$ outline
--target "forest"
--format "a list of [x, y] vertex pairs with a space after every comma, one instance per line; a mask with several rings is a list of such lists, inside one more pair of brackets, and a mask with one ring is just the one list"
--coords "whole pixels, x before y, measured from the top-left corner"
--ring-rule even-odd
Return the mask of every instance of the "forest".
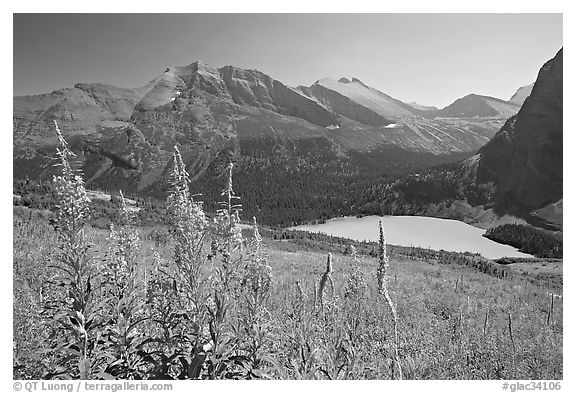
[[519, 224], [506, 224], [489, 229], [484, 236], [492, 240], [500, 243], [507, 244], [517, 248], [521, 251], [541, 258], [563, 258], [563, 242], [561, 233], [554, 232]]

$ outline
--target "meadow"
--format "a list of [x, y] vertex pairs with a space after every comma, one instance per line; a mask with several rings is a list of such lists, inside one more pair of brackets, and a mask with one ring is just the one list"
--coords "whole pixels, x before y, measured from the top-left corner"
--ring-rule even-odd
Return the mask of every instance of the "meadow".
[[54, 179], [58, 203], [51, 212], [14, 207], [13, 300], [13, 375], [15, 379], [529, 379], [563, 379], [563, 302], [561, 286], [523, 274], [488, 274], [475, 264], [451, 262], [465, 257], [386, 246], [384, 231], [370, 253], [354, 244], [307, 242], [270, 236], [255, 223], [241, 225], [241, 200], [233, 191], [231, 165], [229, 182], [222, 194], [221, 209], [212, 217], [204, 213], [201, 202], [189, 195], [187, 171], [176, 150], [167, 205], [172, 218], [165, 238], [156, 236], [156, 228], [134, 226], [123, 196], [117, 206], [117, 222], [108, 230], [88, 225], [89, 203], [81, 176], [66, 165], [72, 154], [61, 136], [59, 154], [62, 175]]

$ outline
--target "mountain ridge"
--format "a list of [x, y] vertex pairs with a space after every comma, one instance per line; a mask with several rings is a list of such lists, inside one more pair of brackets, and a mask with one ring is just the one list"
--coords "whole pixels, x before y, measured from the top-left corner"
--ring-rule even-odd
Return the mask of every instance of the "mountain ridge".
[[[265, 222], [290, 225], [309, 219], [328, 216], [329, 211], [349, 213], [350, 205], [341, 200], [343, 192], [350, 195], [344, 199], [351, 200], [377, 179], [392, 177], [433, 164], [451, 162], [471, 155], [487, 142], [505, 120], [497, 117], [456, 118], [435, 118], [427, 111], [419, 110], [365, 84], [356, 78], [314, 84], [310, 87], [290, 87], [260, 71], [228, 66], [216, 68], [200, 60], [185, 66], [169, 67], [141, 87], [125, 88], [99, 83], [79, 83], [72, 87], [37, 96], [14, 97], [14, 177], [49, 179], [53, 173], [51, 158], [57, 142], [53, 129], [55, 119], [77, 155], [78, 165], [83, 169], [89, 187], [106, 190], [122, 190], [163, 198], [174, 145], [178, 146], [195, 184], [205, 194], [207, 200], [218, 200], [218, 186], [214, 179], [220, 179], [229, 161], [237, 162], [238, 174], [247, 186], [240, 188], [255, 210], [250, 214], [266, 216]], [[286, 217], [274, 216], [278, 204], [293, 207], [285, 210]]]

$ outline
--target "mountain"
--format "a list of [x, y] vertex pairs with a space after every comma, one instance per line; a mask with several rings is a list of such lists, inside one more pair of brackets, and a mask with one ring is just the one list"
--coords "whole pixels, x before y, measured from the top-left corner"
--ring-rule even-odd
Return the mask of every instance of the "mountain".
[[[297, 86], [298, 90], [340, 116], [341, 129], [368, 130], [379, 133], [387, 142], [409, 150], [426, 151], [441, 154], [451, 151], [473, 151], [484, 145], [503, 124], [506, 119], [517, 112], [519, 106], [490, 97], [472, 95], [468, 97], [482, 97], [478, 100], [463, 98], [443, 110], [431, 107], [418, 108], [414, 105], [405, 103], [369, 86], [356, 78], [348, 79], [343, 77], [337, 80], [330, 78], [321, 79], [310, 86]], [[457, 111], [459, 106], [465, 106], [466, 110]]]
[[83, 169], [88, 187], [108, 191], [117, 190], [164, 199], [174, 146], [178, 145], [190, 172], [194, 187], [203, 193], [206, 201], [217, 201], [223, 184], [226, 165], [231, 159], [237, 164], [236, 177], [242, 181], [237, 189], [251, 210], [246, 212], [269, 224], [292, 225], [303, 221], [343, 214], [354, 214], [351, 201], [358, 199], [364, 190], [377, 180], [390, 179], [420, 168], [459, 160], [471, 156], [491, 138], [504, 122], [504, 117], [434, 117], [432, 111], [418, 109], [377, 90], [356, 79], [322, 79], [310, 86], [293, 88], [257, 70], [246, 70], [231, 66], [214, 68], [200, 60], [186, 66], [167, 68], [145, 85], [137, 88], [122, 88], [99, 83], [83, 83], [42, 95], [13, 98], [13, 167], [15, 179], [50, 179], [55, 172], [52, 162], [57, 141], [52, 122], [56, 120], [77, 156], [76, 165]]
[[515, 93], [509, 100], [510, 103], [513, 103], [518, 105], [522, 105], [527, 97], [531, 94], [534, 84], [533, 82], [532, 84], [525, 86], [520, 87]]
[[421, 170], [386, 184], [375, 185], [362, 200], [372, 201], [356, 207], [361, 214], [393, 214], [397, 215], [412, 214], [458, 219], [480, 227], [491, 227], [508, 223], [522, 223], [553, 230], [562, 229], [563, 194], [563, 53], [562, 48], [556, 56], [542, 66], [530, 95], [525, 100], [519, 112], [510, 118], [487, 144], [481, 148], [477, 154], [461, 162]]
[[434, 117], [461, 118], [490, 117], [506, 119], [514, 115], [518, 112], [520, 105], [512, 102], [505, 101], [492, 97], [474, 94], [470, 94], [455, 101], [455, 102], [440, 110], [432, 112]]
[[309, 87], [314, 97], [325, 106], [340, 115], [367, 125], [376, 126], [385, 126], [392, 123], [396, 119], [408, 116], [415, 114], [414, 108], [379, 91], [368, 86], [356, 78], [348, 79], [342, 78], [337, 81], [330, 78], [326, 78], [318, 81]]
[[419, 104], [416, 102], [409, 102], [408, 104], [416, 109], [423, 110], [438, 110], [440, 109], [434, 106], [428, 106]]
[[529, 97], [527, 97], [518, 114], [509, 119], [488, 144], [481, 149], [477, 173], [477, 183], [493, 182], [496, 186], [495, 207], [504, 211], [515, 209], [529, 212], [557, 202], [562, 198], [563, 174], [563, 51], [560, 50], [557, 55], [542, 67]]

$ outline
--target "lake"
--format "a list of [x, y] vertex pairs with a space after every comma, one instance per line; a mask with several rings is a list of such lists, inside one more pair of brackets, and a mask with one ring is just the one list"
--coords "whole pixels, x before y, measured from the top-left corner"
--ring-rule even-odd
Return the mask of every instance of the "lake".
[[486, 230], [469, 225], [460, 221], [428, 217], [412, 216], [368, 216], [360, 218], [347, 217], [332, 219], [323, 224], [309, 225], [302, 225], [290, 228], [292, 229], [325, 234], [360, 241], [378, 241], [379, 234], [378, 222], [382, 220], [386, 242], [393, 245], [412, 246], [437, 250], [478, 253], [489, 259], [505, 257], [532, 257], [531, 255], [523, 253], [512, 247], [495, 242], [482, 236]]

